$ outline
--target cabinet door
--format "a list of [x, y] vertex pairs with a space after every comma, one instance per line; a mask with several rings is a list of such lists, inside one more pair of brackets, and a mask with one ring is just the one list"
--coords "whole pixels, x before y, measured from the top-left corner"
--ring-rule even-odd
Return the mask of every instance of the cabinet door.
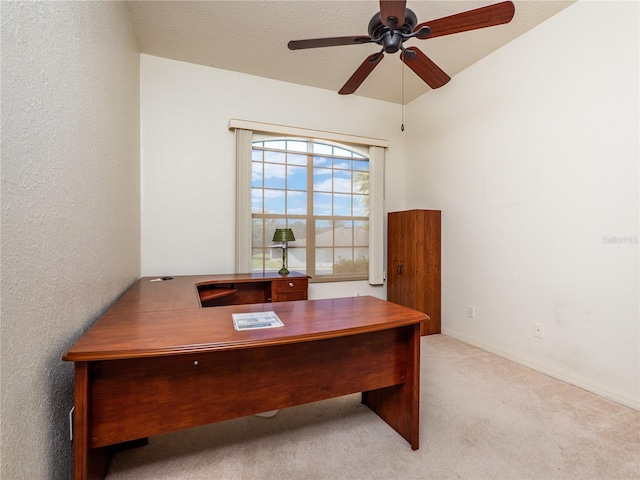
[[400, 241], [400, 225], [401, 225], [399, 213], [389, 213], [388, 216], [387, 273], [387, 300], [398, 304], [400, 275], [399, 274], [399, 266], [401, 262]]
[[416, 282], [415, 248], [413, 241], [414, 237], [413, 233], [415, 229], [415, 212], [395, 212], [388, 215], [388, 230], [389, 234], [388, 245], [388, 287], [387, 298], [391, 301], [415, 309], [413, 291]]

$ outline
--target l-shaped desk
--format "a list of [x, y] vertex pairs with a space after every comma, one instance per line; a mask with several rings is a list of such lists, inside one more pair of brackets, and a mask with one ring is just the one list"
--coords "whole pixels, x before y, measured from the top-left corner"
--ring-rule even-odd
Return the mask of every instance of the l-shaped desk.
[[[74, 476], [75, 480], [102, 479], [106, 476], [112, 453], [121, 446], [145, 440], [148, 436], [354, 393], [362, 392], [362, 400], [417, 450], [419, 442], [420, 323], [427, 318], [425, 314], [369, 296], [316, 300], [273, 301], [273, 292], [279, 289], [295, 297], [303, 287], [305, 299], [307, 276], [295, 275], [246, 275], [181, 276], [166, 280], [142, 277], [62, 358], [75, 363]], [[231, 314], [274, 311], [284, 323], [284, 327], [239, 331], [234, 329]], [[235, 298], [241, 304], [203, 308], [210, 302], [226, 296], [232, 304]], [[242, 296], [245, 290], [263, 292], [252, 303]]]

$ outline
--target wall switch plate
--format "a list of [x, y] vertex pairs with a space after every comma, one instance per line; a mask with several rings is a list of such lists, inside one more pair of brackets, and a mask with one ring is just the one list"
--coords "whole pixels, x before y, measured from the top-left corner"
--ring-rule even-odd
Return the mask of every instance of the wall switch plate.
[[540, 323], [534, 323], [534, 337], [542, 339], [543, 337], [543, 325]]
[[475, 318], [475, 307], [473, 306], [468, 306], [468, 317], [471, 318]]

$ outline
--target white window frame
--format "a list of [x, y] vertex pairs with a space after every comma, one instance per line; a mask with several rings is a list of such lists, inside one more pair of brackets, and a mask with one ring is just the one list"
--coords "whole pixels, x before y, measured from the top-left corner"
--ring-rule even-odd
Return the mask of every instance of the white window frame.
[[384, 160], [385, 150], [388, 146], [387, 140], [364, 137], [332, 132], [311, 130], [302, 128], [235, 119], [230, 119], [229, 130], [235, 130], [236, 142], [236, 256], [236, 273], [251, 272], [252, 233], [251, 194], [251, 156], [253, 132], [268, 134], [297, 136], [329, 141], [367, 146], [369, 150], [369, 263], [368, 282], [372, 285], [382, 285], [384, 281], [383, 235], [384, 209]]

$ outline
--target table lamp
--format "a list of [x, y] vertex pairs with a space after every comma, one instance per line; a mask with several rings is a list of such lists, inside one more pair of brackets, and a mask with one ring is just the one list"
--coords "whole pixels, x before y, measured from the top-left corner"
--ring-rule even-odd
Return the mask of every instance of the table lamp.
[[295, 241], [295, 238], [291, 228], [285, 228], [283, 229], [276, 229], [273, 238], [273, 242], [282, 242], [282, 255], [283, 265], [278, 273], [282, 275], [288, 274], [289, 272], [286, 266], [287, 264], [287, 255], [286, 251], [287, 247], [287, 242], [291, 241]]

